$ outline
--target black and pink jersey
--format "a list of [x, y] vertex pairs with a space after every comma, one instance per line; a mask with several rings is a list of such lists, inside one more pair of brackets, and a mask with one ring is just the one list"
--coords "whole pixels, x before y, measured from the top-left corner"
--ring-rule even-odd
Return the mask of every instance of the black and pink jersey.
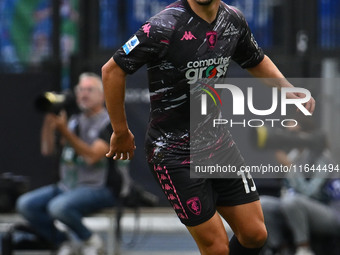
[[[190, 95], [192, 86], [203, 79], [220, 78], [226, 77], [227, 70], [231, 60], [237, 62], [241, 67], [246, 68], [254, 67], [262, 61], [264, 55], [253, 37], [245, 19], [241, 12], [233, 7], [221, 2], [216, 19], [210, 24], [201, 18], [192, 11], [186, 0], [180, 0], [170, 5], [146, 22], [127, 43], [115, 53], [113, 57], [115, 61], [126, 73], [131, 74], [147, 63], [151, 106], [150, 121], [147, 136], [147, 145], [148, 151], [155, 160], [158, 156], [162, 160], [167, 155], [187, 155], [190, 150]], [[221, 134], [228, 143], [229, 132]], [[222, 139], [217, 135], [215, 142]]]

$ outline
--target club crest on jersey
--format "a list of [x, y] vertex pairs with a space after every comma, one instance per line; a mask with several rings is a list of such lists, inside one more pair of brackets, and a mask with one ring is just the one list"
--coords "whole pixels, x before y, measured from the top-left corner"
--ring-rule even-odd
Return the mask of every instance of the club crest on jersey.
[[189, 199], [188, 199], [186, 203], [189, 209], [192, 213], [196, 215], [200, 215], [201, 213], [201, 208], [202, 210], [201, 203], [198, 197], [194, 197]]
[[206, 35], [207, 42], [209, 46], [209, 48], [214, 48], [217, 42], [217, 32], [215, 31], [209, 31], [211, 32], [207, 32]]

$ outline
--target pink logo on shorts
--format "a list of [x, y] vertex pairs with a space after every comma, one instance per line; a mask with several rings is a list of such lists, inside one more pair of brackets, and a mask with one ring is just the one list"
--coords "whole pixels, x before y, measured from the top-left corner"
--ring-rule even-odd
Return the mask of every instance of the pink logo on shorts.
[[164, 187], [165, 190], [168, 191], [174, 189], [171, 187], [169, 186], [171, 185], [165, 184]]
[[161, 174], [160, 178], [163, 182], [163, 180], [167, 180], [167, 177], [165, 175]]
[[182, 219], [186, 219], [186, 218], [182, 213], [178, 213], [178, 217]]
[[201, 203], [198, 197], [195, 197], [188, 199], [186, 203], [189, 209], [192, 213], [196, 215], [200, 215], [201, 213]]
[[172, 194], [171, 193], [168, 197], [169, 200], [176, 200], [176, 197]]
[[173, 204], [173, 208], [176, 210], [180, 210], [181, 208], [178, 204], [174, 203]]

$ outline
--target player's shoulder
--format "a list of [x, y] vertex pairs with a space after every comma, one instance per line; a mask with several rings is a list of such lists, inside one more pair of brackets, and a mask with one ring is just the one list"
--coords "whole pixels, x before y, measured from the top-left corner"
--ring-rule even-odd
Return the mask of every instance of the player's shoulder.
[[155, 15], [148, 20], [147, 22], [154, 26], [161, 28], [165, 28], [172, 29], [174, 28], [178, 21], [180, 21], [183, 16], [186, 12], [186, 9], [182, 2], [183, 1], [177, 1], [167, 6], [160, 12]]
[[186, 11], [185, 7], [183, 6], [182, 1], [178, 1], [169, 5], [164, 9], [160, 12], [149, 19], [142, 27], [143, 32], [147, 34], [147, 37], [151, 38], [157, 41], [167, 39], [165, 40], [170, 40], [178, 24], [178, 22], [183, 22], [183, 15], [185, 15]]
[[226, 4], [225, 2], [221, 1], [221, 6], [226, 12], [229, 15], [240, 21], [246, 20], [245, 19], [244, 15], [241, 10], [234, 6]]
[[187, 11], [185, 6], [181, 0], [177, 0], [179, 1], [174, 2], [171, 4], [167, 6], [160, 12], [156, 15], [162, 16], [163, 15], [168, 16], [168, 15], [172, 16], [176, 16], [176, 17], [180, 16]]

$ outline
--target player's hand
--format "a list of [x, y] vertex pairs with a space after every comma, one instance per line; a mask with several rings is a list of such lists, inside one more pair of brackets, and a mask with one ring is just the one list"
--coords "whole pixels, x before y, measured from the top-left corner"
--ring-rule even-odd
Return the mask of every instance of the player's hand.
[[134, 136], [129, 129], [125, 132], [117, 134], [114, 131], [111, 136], [110, 145], [110, 149], [108, 153], [107, 152], [106, 157], [111, 158], [111, 157], [115, 160], [120, 160], [118, 159], [125, 160], [130, 160], [132, 159], [134, 155], [134, 151], [136, 148], [135, 143]]
[[[316, 105], [315, 101], [313, 97], [311, 97], [309, 101], [303, 104], [306, 109], [307, 109], [312, 115], [315, 109], [315, 103]], [[306, 95], [302, 93], [298, 93], [297, 92], [293, 93], [287, 93], [287, 98], [292, 99], [298, 99], [305, 98], [306, 96]]]

